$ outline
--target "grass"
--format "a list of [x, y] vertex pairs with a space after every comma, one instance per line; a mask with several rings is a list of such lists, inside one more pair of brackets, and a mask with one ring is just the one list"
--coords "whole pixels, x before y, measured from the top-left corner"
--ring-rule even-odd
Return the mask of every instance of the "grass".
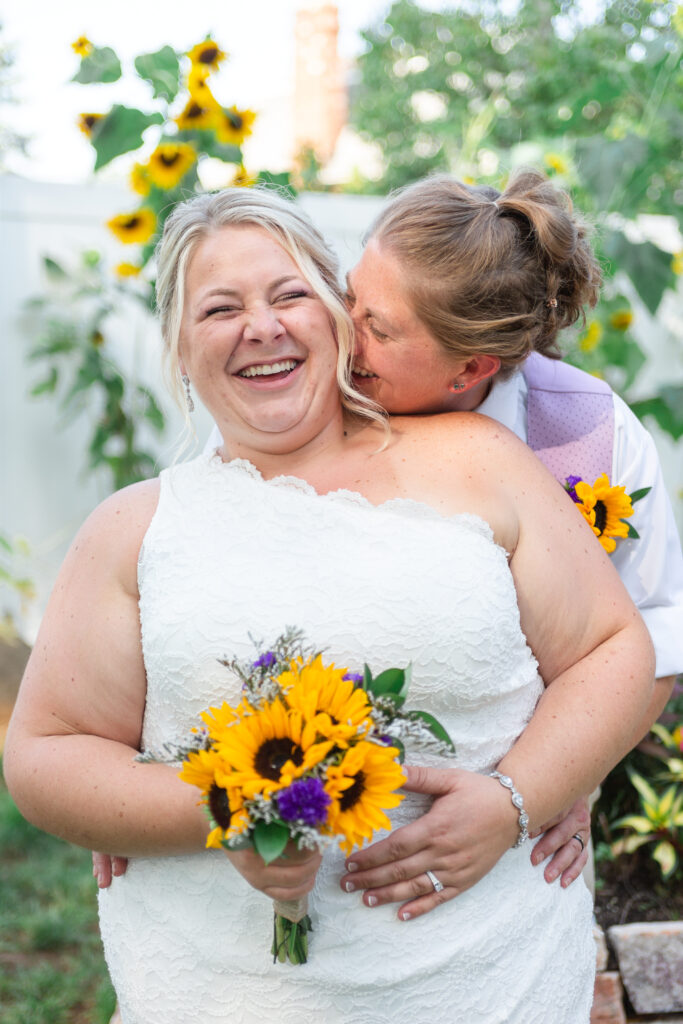
[[115, 998], [108, 976], [99, 938], [95, 884], [92, 876], [90, 853], [37, 830], [23, 819], [7, 791], [0, 772], [0, 971], [0, 1001], [2, 1024], [107, 1024], [114, 1010]]

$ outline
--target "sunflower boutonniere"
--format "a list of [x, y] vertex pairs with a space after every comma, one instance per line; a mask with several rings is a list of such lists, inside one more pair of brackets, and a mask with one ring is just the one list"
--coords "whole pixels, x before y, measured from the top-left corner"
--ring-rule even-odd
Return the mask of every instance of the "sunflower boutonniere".
[[606, 552], [611, 553], [616, 549], [616, 540], [624, 538], [639, 539], [639, 534], [627, 518], [633, 515], [633, 505], [649, 493], [652, 487], [642, 488], [628, 495], [623, 486], [611, 485], [607, 474], [601, 474], [591, 486], [580, 477], [572, 476], [566, 477], [565, 488], [578, 507]]

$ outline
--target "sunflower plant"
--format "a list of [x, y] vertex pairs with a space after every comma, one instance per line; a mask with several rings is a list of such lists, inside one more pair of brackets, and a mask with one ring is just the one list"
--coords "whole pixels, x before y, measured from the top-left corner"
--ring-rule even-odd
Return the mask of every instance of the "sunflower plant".
[[[300, 630], [289, 629], [253, 661], [221, 660], [241, 682], [241, 698], [235, 706], [212, 707], [203, 712], [192, 740], [180, 751], [184, 759], [180, 779], [199, 788], [212, 825], [206, 847], [236, 849], [251, 845], [267, 864], [284, 854], [292, 841], [300, 849], [322, 849], [336, 840], [345, 853], [371, 839], [377, 830], [392, 828], [387, 812], [404, 799], [398, 791], [403, 783], [402, 756], [406, 742], [441, 754], [453, 754], [453, 745], [445, 729], [429, 713], [404, 709], [411, 670], [388, 669], [374, 677], [367, 665], [361, 674], [323, 662], [322, 656], [307, 646]], [[274, 904], [274, 936], [271, 951], [275, 960], [305, 963], [311, 923], [306, 899]], [[141, 754], [143, 760], [161, 759], [158, 754]]]
[[[203, 160], [218, 160], [226, 165], [225, 185], [246, 185], [262, 180], [289, 186], [289, 175], [274, 175], [264, 171], [251, 176], [244, 167], [242, 145], [253, 130], [257, 112], [227, 104], [217, 97], [212, 80], [229, 55], [210, 36], [181, 53], [166, 45], [156, 51], [135, 57], [133, 71], [151, 90], [150, 102], [144, 110], [115, 103], [99, 112], [81, 113], [77, 124], [93, 144], [96, 171], [123, 155], [141, 151], [141, 156], [130, 169], [129, 184], [135, 198], [128, 209], [113, 216], [106, 225], [123, 244], [136, 247], [127, 265], [142, 271], [150, 261], [165, 220], [178, 202], [201, 189], [200, 171]], [[115, 83], [123, 76], [123, 68], [117, 55], [110, 47], [99, 47], [83, 36], [71, 45], [81, 64], [72, 81], [82, 83]]]

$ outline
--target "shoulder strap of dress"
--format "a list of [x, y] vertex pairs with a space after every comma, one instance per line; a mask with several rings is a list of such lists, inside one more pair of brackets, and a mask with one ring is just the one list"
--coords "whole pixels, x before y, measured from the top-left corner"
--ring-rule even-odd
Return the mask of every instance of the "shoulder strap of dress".
[[528, 444], [555, 477], [562, 483], [571, 475], [579, 476], [592, 484], [601, 473], [611, 475], [614, 438], [614, 412], [612, 391], [606, 383], [567, 363], [532, 353], [526, 360], [523, 369], [528, 391], [527, 421], [528, 427]]

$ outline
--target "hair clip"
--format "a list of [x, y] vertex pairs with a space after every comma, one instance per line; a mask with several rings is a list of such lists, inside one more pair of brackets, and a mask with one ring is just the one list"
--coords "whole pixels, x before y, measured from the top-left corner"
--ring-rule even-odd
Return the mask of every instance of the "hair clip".
[[549, 299], [548, 299], [546, 303], [547, 307], [554, 308], [556, 308], [558, 304], [557, 299], [558, 298], [553, 297]]

